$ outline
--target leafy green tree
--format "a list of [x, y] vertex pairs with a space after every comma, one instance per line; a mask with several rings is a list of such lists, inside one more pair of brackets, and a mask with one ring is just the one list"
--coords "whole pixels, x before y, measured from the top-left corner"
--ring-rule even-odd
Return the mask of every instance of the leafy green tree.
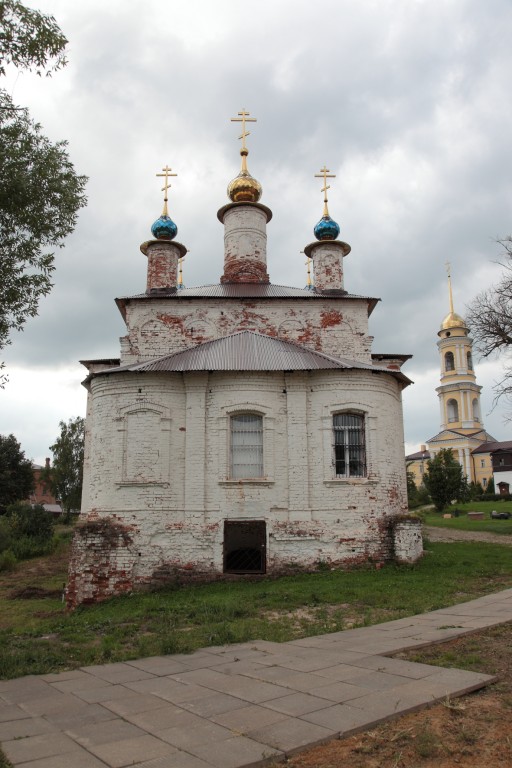
[[493, 494], [496, 492], [495, 489], [495, 484], [494, 477], [491, 477], [489, 480], [485, 489], [485, 493], [488, 494]]
[[63, 34], [52, 16], [45, 15], [36, 10], [25, 7], [19, 0], [1, 0], [0, 5], [0, 75], [5, 75], [7, 65], [12, 64], [16, 67], [31, 70], [40, 75], [46, 70], [47, 74], [66, 65], [64, 50], [68, 41]]
[[465, 486], [467, 485], [461, 466], [454, 457], [451, 449], [441, 449], [433, 459], [429, 459], [427, 463], [427, 469], [424, 475], [424, 482], [437, 511], [441, 511], [447, 507], [454, 499], [458, 499], [465, 494]]
[[42, 479], [48, 486], [59, 501], [68, 516], [72, 512], [80, 509], [81, 501], [83, 474], [85, 420], [81, 417], [77, 417], [66, 422], [60, 421], [60, 434], [56, 441], [50, 448], [53, 454], [53, 466], [45, 468], [41, 474]]
[[7, 506], [21, 500], [28, 499], [34, 488], [34, 479], [31, 462], [26, 457], [14, 435], [11, 434], [7, 436], [0, 435], [0, 514], [5, 513]]
[[[51, 291], [51, 276], [54, 270], [54, 249], [63, 246], [64, 239], [75, 227], [78, 210], [86, 204], [84, 192], [87, 177], [77, 175], [67, 153], [65, 140], [53, 143], [41, 133], [41, 127], [30, 119], [27, 109], [15, 106], [5, 89], [0, 88], [0, 248], [2, 255], [0, 262], [0, 350], [9, 344], [11, 331], [22, 329], [27, 319], [37, 314], [39, 299]], [[44, 70], [48, 74], [65, 65], [64, 48], [67, 41], [53, 18], [27, 8], [16, 0], [4, 0], [0, 5], [0, 78], [5, 75], [8, 65], [36, 72], [40, 76]]]

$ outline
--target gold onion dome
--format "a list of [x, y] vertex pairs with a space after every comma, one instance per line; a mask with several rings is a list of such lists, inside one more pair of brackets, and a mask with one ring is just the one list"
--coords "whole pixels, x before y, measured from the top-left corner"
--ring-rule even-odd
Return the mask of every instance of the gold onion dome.
[[446, 330], [451, 328], [462, 327], [466, 327], [466, 324], [463, 318], [458, 314], [453, 311], [451, 311], [444, 319], [441, 325], [441, 330]]
[[262, 187], [260, 183], [252, 177], [247, 168], [246, 158], [248, 154], [248, 150], [243, 148], [240, 153], [242, 157], [242, 166], [240, 172], [229, 184], [227, 190], [228, 197], [234, 202], [250, 202], [254, 203], [258, 202], [262, 194]]

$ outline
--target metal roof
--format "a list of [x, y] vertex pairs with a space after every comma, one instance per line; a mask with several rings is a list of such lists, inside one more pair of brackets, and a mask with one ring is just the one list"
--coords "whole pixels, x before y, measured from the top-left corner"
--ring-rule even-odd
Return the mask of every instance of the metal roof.
[[481, 445], [473, 450], [471, 454], [486, 453], [491, 453], [501, 451], [512, 451], [512, 441], [490, 441], [481, 444]]
[[251, 331], [242, 331], [162, 357], [144, 362], [98, 371], [94, 376], [122, 372], [174, 372], [197, 371], [262, 371], [348, 369], [364, 370], [392, 375], [406, 385], [412, 382], [403, 374], [384, 367], [342, 358], [335, 358], [315, 351], [293, 342], [281, 340]]
[[157, 291], [148, 294], [144, 293], [116, 298], [116, 303], [125, 318], [126, 303], [132, 300], [144, 300], [167, 299], [175, 301], [181, 301], [189, 299], [253, 299], [299, 299], [314, 300], [330, 298], [348, 300], [364, 300], [368, 302], [368, 314], [370, 315], [380, 299], [374, 297], [354, 295], [343, 291], [321, 292], [293, 287], [283, 286], [266, 283], [225, 283], [187, 288]]

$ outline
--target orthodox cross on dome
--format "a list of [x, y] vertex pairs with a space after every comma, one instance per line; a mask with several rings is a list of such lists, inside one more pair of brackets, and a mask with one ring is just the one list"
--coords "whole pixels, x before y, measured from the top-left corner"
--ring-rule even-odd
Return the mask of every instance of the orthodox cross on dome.
[[330, 173], [329, 169], [324, 165], [319, 174], [315, 174], [315, 178], [324, 178], [324, 185], [321, 190], [324, 194], [324, 207], [323, 216], [329, 216], [328, 207], [327, 190], [330, 189], [330, 185], [327, 185], [327, 178], [336, 178], [336, 175]]
[[242, 141], [241, 154], [245, 152], [246, 153], [248, 152], [245, 141], [246, 137], [251, 133], [248, 131], [246, 131], [246, 122], [256, 122], [258, 119], [248, 116], [251, 114], [244, 109], [237, 114], [240, 116], [231, 119], [232, 122], [242, 122], [242, 133], [239, 137]]
[[[312, 290], [313, 286], [311, 276], [311, 257], [307, 257], [305, 264], [307, 267], [307, 277], [306, 290]], [[302, 254], [305, 251], [301, 251]]]
[[452, 289], [451, 280], [451, 263], [447, 261], [445, 264], [445, 267], [447, 272], [448, 278], [449, 296], [450, 312], [452, 313], [454, 312], [453, 303]]
[[164, 186], [161, 191], [164, 191], [164, 199], [163, 216], [168, 216], [167, 204], [168, 200], [168, 190], [171, 186], [169, 181], [169, 177], [175, 177], [178, 175], [175, 173], [171, 173], [172, 169], [167, 165], [162, 169], [163, 173], [157, 173], [156, 176], [165, 178]]

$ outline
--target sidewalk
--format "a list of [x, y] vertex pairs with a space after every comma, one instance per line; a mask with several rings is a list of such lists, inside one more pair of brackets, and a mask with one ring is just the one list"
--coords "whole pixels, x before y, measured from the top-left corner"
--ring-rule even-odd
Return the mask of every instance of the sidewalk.
[[278, 760], [310, 746], [375, 726], [387, 719], [481, 688], [495, 679], [486, 675], [386, 658], [388, 654], [432, 644], [512, 620], [512, 588], [456, 606], [371, 627], [345, 631], [280, 644], [264, 641], [203, 649], [192, 654], [157, 657], [84, 668], [68, 672], [0, 681], [0, 741], [13, 765], [28, 768], [116, 768], [247, 768]]

